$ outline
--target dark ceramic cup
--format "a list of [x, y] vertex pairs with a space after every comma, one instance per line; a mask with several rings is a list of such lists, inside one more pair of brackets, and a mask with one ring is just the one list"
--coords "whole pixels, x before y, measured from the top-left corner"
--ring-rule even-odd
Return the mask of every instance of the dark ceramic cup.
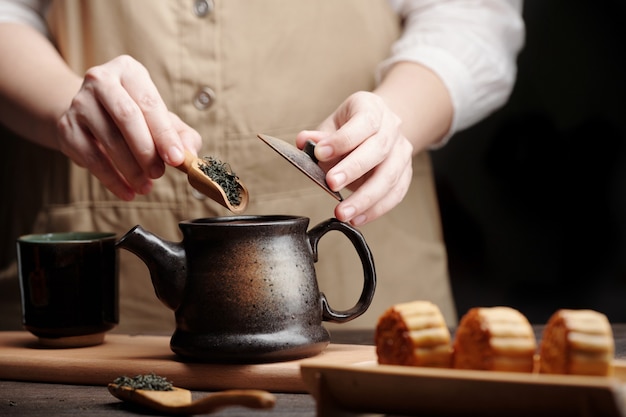
[[39, 338], [41, 344], [50, 347], [76, 347], [96, 345], [102, 343], [106, 333], [118, 324], [118, 264], [115, 243], [115, 234], [96, 232], [70, 232], [64, 233], [33, 234], [20, 237], [17, 242], [17, 252], [22, 305], [22, 321], [25, 328]]
[[[315, 355], [327, 347], [330, 337], [322, 322], [347, 322], [359, 316], [367, 310], [374, 296], [376, 277], [372, 255], [361, 233], [349, 225], [330, 218], [307, 231], [309, 218], [276, 215], [209, 218], [180, 222], [183, 242], [168, 242], [137, 226], [120, 239], [117, 245], [138, 255], [148, 266], [157, 295], [162, 302], [175, 311], [177, 327], [170, 344], [173, 351], [183, 357], [212, 362], [263, 362], [287, 360]], [[352, 243], [359, 256], [363, 275], [363, 285], [361, 295], [352, 308], [342, 311], [334, 310], [319, 289], [314, 264], [318, 258], [318, 241], [331, 230], [343, 233]]]

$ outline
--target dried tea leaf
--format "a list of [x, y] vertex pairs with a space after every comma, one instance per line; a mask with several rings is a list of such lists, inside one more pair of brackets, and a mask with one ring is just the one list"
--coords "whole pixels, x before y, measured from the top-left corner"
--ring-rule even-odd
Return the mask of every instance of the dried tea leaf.
[[223, 189], [230, 204], [237, 207], [241, 202], [241, 195], [239, 183], [239, 179], [233, 171], [231, 170], [229, 165], [209, 156], [210, 157], [203, 157], [203, 163], [199, 163], [199, 167], [203, 173], [209, 177]]
[[134, 389], [138, 389], [156, 391], [173, 391], [173, 384], [165, 378], [151, 373], [152, 374], [136, 375], [135, 377], [121, 376], [115, 379], [113, 383], [121, 387], [124, 386]]

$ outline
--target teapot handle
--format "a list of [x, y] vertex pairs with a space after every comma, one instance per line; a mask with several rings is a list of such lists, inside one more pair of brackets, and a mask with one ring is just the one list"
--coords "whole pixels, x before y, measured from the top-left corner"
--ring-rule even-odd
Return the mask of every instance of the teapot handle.
[[344, 323], [352, 320], [363, 314], [369, 307], [373, 299], [376, 286], [376, 274], [373, 257], [369, 248], [362, 234], [356, 229], [347, 223], [342, 222], [335, 218], [331, 218], [322, 222], [311, 229], [307, 233], [313, 253], [315, 263], [318, 259], [318, 252], [317, 247], [320, 239], [328, 232], [334, 230], [339, 231], [345, 235], [352, 243], [358, 254], [363, 268], [364, 278], [363, 288], [358, 302], [350, 309], [341, 311], [337, 311], [331, 308], [327, 300], [325, 295], [321, 293], [321, 301], [323, 316], [323, 321], [338, 323]]

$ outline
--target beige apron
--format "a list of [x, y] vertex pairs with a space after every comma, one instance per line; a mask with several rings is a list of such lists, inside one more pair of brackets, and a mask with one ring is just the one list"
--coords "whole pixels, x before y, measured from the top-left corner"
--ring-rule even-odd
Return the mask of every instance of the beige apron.
[[[250, 191], [251, 202], [245, 214], [292, 214], [310, 217], [312, 226], [333, 215], [334, 200], [255, 137], [260, 132], [293, 141], [300, 129], [313, 129], [352, 92], [373, 89], [375, 65], [386, 57], [399, 32], [399, 22], [385, 0], [370, 1], [354, 0], [240, 0], [190, 1], [140, 0], [74, 1], [55, 1], [49, 14], [50, 28], [63, 56], [77, 73], [126, 53], [145, 64], [169, 108], [201, 133], [204, 143], [199, 155], [210, 155], [229, 163]], [[341, 327], [372, 327], [381, 313], [392, 303], [426, 298], [437, 303], [451, 325], [456, 319], [449, 287], [438, 212], [428, 155], [415, 157], [412, 187], [404, 202], [384, 217], [361, 229], [373, 252], [379, 281], [374, 302], [366, 314]], [[43, 182], [43, 206], [38, 214], [33, 231], [86, 230], [112, 230], [120, 236], [137, 223], [168, 240], [180, 240], [178, 221], [230, 213], [210, 200], [198, 198], [182, 173], [170, 168], [164, 177], [156, 181], [153, 192], [129, 203], [119, 201], [84, 170], [60, 158], [50, 159]], [[146, 267], [132, 254], [120, 250], [120, 324], [116, 331], [168, 331], [174, 328], [174, 314], [156, 299]], [[353, 306], [363, 285], [359, 260], [348, 240], [337, 232], [324, 237], [320, 244], [320, 260], [316, 265], [320, 287], [336, 310]]]

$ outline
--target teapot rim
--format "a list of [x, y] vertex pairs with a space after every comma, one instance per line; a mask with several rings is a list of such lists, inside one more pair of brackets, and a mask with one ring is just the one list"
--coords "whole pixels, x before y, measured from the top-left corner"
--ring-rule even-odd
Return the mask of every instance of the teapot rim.
[[229, 227], [246, 226], [259, 226], [277, 224], [304, 222], [309, 222], [310, 218], [296, 215], [288, 215], [278, 214], [276, 215], [247, 215], [225, 216], [208, 217], [185, 220], [180, 222], [181, 225], [188, 225], [193, 226], [204, 225]]

